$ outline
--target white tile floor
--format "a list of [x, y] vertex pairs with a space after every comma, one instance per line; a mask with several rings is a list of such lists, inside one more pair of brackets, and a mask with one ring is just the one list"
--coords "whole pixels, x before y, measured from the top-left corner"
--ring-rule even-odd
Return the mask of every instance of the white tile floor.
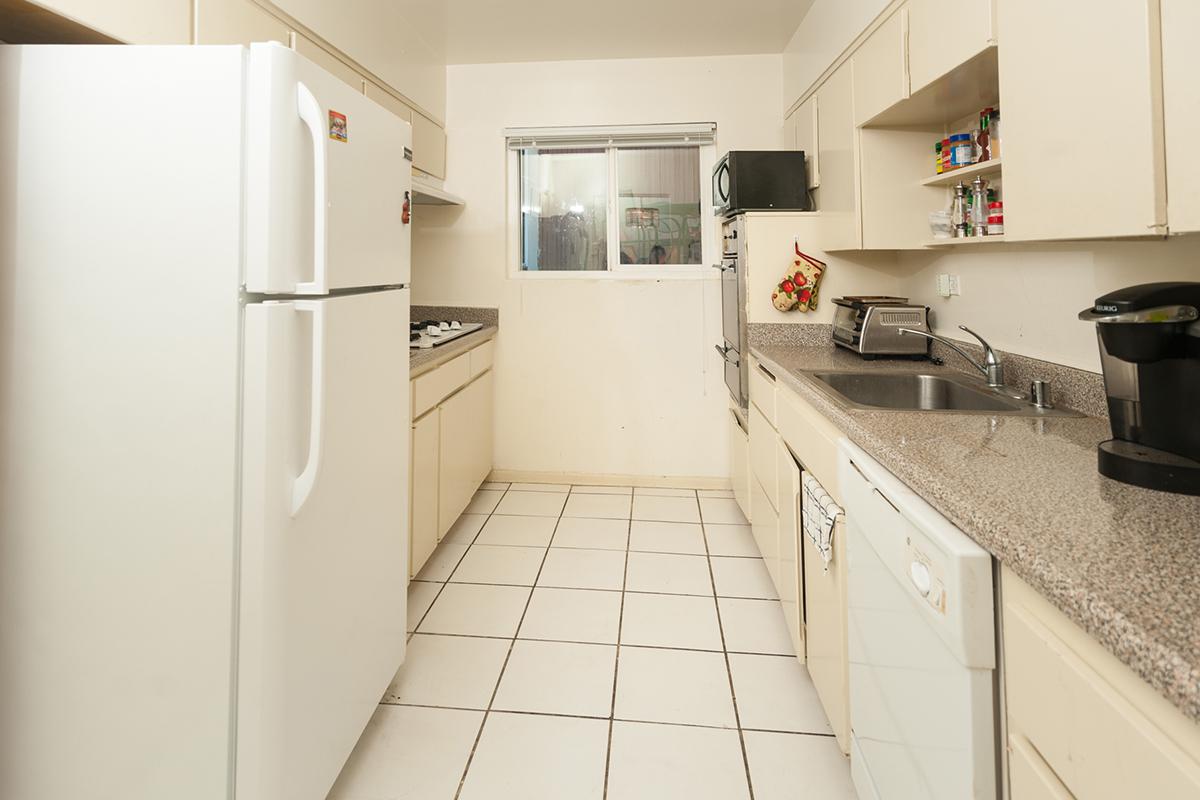
[[805, 668], [794, 659], [781, 608], [750, 532], [728, 491], [489, 483], [479, 493], [409, 588], [408, 655], [330, 795], [330, 800], [781, 800], [854, 800], [847, 762], [838, 749]]

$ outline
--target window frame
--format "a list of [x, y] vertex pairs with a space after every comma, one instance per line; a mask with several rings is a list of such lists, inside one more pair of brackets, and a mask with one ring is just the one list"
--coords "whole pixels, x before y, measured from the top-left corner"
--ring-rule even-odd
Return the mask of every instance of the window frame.
[[[684, 126], [663, 125], [659, 126], [636, 126], [637, 132], [651, 138], [658, 130], [662, 140], [654, 143], [663, 147], [693, 146], [697, 148], [701, 227], [701, 264], [621, 264], [617, 152], [621, 148], [646, 147], [645, 141], [623, 141], [622, 136], [631, 126], [577, 129], [548, 128], [538, 129], [511, 129], [505, 132], [506, 174], [506, 232], [509, 278], [535, 280], [643, 280], [717, 278], [710, 264], [719, 260], [718, 228], [711, 199], [710, 183], [712, 170], [717, 160], [715, 125], [711, 125], [711, 133], [707, 139], [692, 143], [678, 134], [677, 129]], [[540, 131], [557, 144], [603, 148], [608, 159], [607, 236], [607, 268], [603, 270], [524, 270], [521, 257], [522, 215], [521, 210], [521, 149], [509, 144], [513, 138], [537, 138]], [[578, 137], [572, 137], [570, 131], [580, 130]]]

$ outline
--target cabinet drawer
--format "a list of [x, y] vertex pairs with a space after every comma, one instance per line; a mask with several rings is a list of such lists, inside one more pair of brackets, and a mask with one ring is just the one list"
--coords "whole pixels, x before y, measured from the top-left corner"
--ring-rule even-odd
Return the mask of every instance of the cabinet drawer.
[[465, 353], [412, 381], [412, 414], [414, 419], [424, 413], [470, 380], [470, 353]]
[[494, 354], [494, 341], [489, 341], [482, 344], [470, 351], [470, 376], [474, 378], [492, 367]]
[[1070, 793], [1081, 798], [1152, 798], [1166, 800], [1200, 797], [1200, 728], [1035, 591], [1005, 569], [1003, 580], [1006, 687], [1010, 737], [1024, 736]]
[[760, 364], [757, 360], [752, 358], [750, 362], [749, 372], [749, 396], [752, 403], [758, 407], [772, 427], [775, 427], [776, 411], [776, 383], [774, 375]]
[[838, 444], [845, 435], [823, 415], [791, 390], [781, 387], [777, 393], [777, 408], [776, 421], [780, 437], [795, 454], [806, 470], [812, 473], [836, 502], [843, 503], [838, 480]]
[[755, 481], [760, 483], [773, 510], [778, 510], [777, 442], [778, 438], [774, 429], [757, 407], [751, 405], [749, 412], [750, 468]]

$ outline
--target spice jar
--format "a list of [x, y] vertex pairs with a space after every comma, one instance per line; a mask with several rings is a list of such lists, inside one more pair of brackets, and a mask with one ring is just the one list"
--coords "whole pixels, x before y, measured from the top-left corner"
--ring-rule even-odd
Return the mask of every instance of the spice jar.
[[953, 168], [958, 168], [967, 166], [973, 163], [974, 148], [972, 140], [971, 134], [963, 133], [965, 134], [956, 134], [950, 137], [951, 157], [951, 164]]
[[1003, 235], [1004, 229], [1003, 202], [993, 202], [988, 204], [987, 234], [990, 236]]

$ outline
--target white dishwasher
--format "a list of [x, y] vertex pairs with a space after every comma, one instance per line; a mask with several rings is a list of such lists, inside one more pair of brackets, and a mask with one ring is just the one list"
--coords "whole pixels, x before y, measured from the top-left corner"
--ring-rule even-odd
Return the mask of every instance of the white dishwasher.
[[997, 792], [995, 653], [992, 567], [990, 555], [856, 446], [844, 440], [839, 446], [839, 477], [846, 508], [848, 571], [848, 639], [852, 773], [859, 800], [995, 800]]

